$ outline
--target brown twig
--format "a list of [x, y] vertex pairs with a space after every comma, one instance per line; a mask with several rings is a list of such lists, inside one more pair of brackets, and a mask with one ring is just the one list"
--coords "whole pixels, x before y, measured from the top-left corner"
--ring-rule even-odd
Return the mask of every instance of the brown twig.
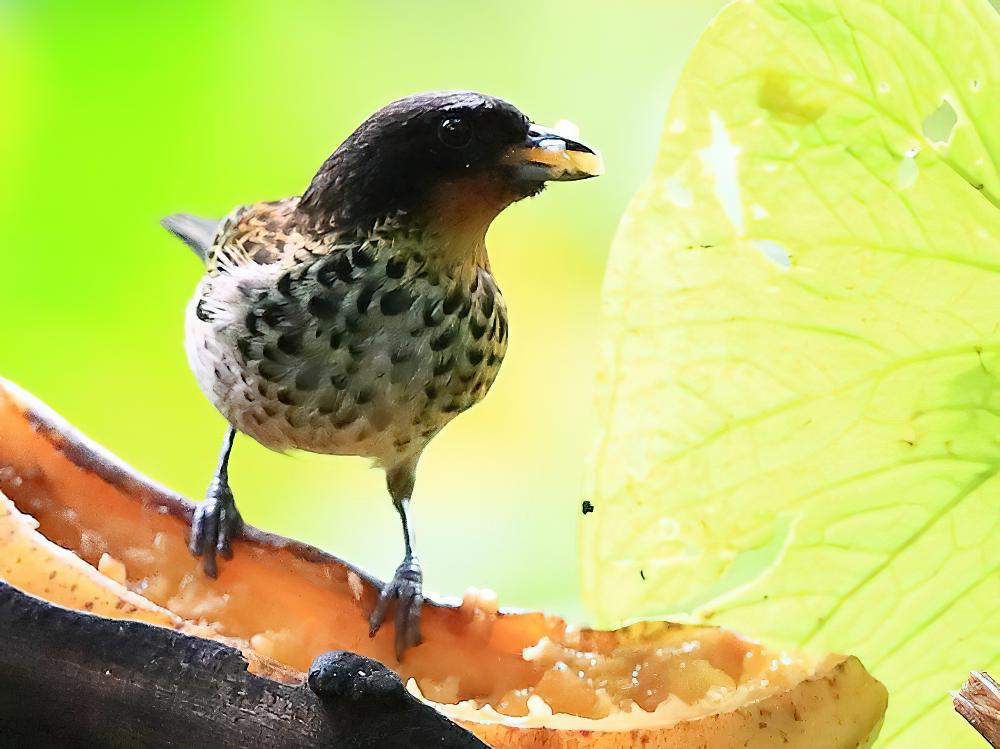
[[956, 711], [963, 717], [996, 749], [1000, 746], [1000, 686], [987, 672], [972, 672], [960, 691], [953, 693], [953, 703]]

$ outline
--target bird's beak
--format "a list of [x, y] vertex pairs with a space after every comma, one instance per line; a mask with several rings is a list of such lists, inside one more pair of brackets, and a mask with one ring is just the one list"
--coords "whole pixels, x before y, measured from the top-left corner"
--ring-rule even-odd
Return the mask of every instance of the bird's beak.
[[518, 179], [528, 182], [569, 181], [599, 176], [604, 173], [604, 163], [599, 152], [554, 130], [532, 124], [524, 142], [511, 147], [504, 155], [504, 162], [512, 166]]

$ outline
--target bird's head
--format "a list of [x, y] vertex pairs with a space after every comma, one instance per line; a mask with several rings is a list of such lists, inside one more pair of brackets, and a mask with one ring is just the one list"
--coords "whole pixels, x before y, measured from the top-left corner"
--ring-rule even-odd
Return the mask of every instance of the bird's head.
[[576, 180], [599, 175], [604, 170], [600, 155], [589, 147], [533, 123], [517, 108], [502, 99], [466, 91], [417, 94], [390, 103], [365, 120], [323, 164], [301, 199], [299, 209], [317, 221], [340, 228], [365, 227], [402, 212], [430, 229], [467, 237], [472, 241], [484, 234], [493, 218], [509, 204], [542, 191], [546, 182]]

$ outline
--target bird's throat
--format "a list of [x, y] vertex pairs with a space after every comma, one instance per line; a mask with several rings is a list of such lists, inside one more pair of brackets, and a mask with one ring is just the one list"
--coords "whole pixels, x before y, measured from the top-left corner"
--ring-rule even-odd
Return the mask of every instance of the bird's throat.
[[508, 206], [519, 198], [500, 182], [483, 176], [470, 177], [447, 182], [435, 188], [420, 213], [421, 220], [427, 233], [436, 239], [443, 260], [461, 265], [470, 264], [485, 268], [489, 267], [485, 238], [492, 221]]

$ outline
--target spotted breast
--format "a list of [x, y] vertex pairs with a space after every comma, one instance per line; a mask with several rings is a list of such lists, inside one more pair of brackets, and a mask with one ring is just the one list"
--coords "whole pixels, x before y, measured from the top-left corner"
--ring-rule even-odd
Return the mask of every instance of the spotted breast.
[[230, 422], [271, 449], [368, 456], [385, 465], [396, 465], [417, 454], [452, 417], [481, 400], [495, 379], [507, 345], [507, 317], [504, 301], [488, 268], [470, 263], [448, 267], [427, 244], [433, 240], [417, 229], [407, 230], [403, 216], [379, 224], [362, 234], [344, 236], [333, 233], [312, 244], [296, 227], [295, 199], [238, 208], [221, 226], [208, 259], [210, 267], [188, 307], [186, 333], [187, 356], [203, 391]]

